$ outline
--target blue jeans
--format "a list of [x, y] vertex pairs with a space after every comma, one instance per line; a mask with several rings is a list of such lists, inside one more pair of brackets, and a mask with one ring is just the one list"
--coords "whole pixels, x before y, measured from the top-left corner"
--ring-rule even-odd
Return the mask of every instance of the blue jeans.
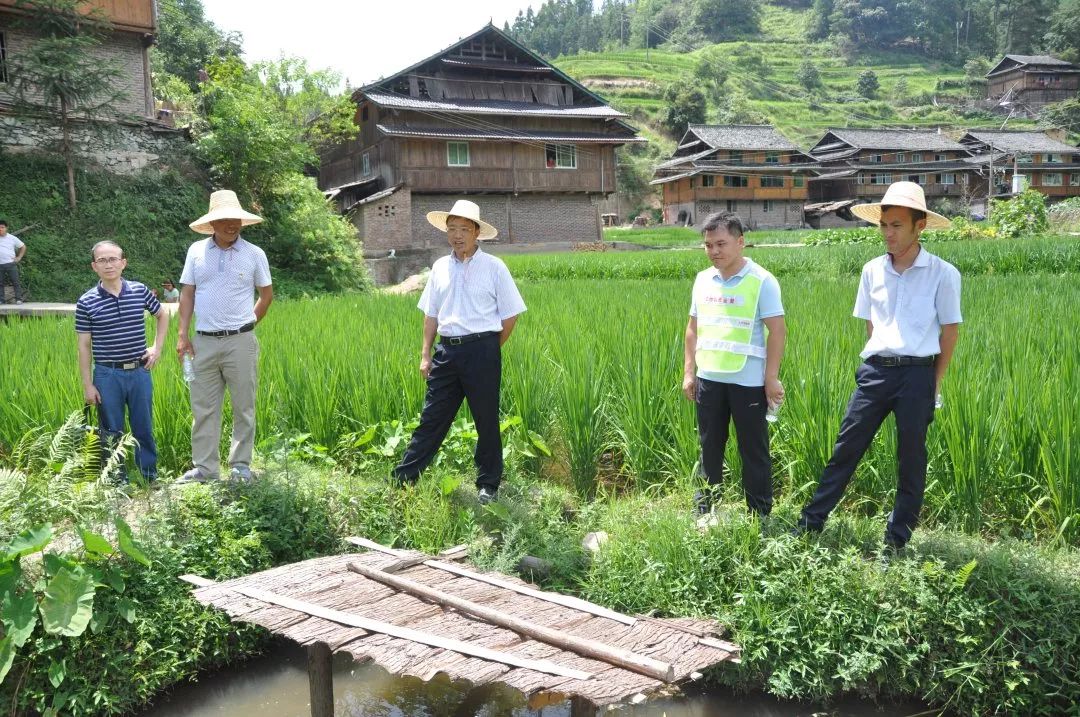
[[136, 439], [135, 462], [141, 474], [150, 481], [157, 478], [157, 452], [152, 427], [152, 381], [149, 371], [142, 367], [131, 370], [117, 369], [94, 365], [93, 382], [101, 397], [98, 413], [102, 431], [108, 440], [116, 440], [125, 430], [125, 408], [133, 437]]

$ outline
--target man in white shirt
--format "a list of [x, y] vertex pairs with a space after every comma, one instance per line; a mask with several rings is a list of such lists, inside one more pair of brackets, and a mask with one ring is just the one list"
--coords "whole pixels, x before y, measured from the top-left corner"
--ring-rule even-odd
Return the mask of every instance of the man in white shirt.
[[[478, 241], [496, 237], [496, 228], [480, 219], [479, 207], [471, 201], [458, 200], [449, 212], [431, 212], [426, 216], [431, 224], [446, 233], [452, 252], [435, 262], [417, 308], [424, 312], [423, 339], [419, 369], [427, 384], [425, 403], [418, 426], [399, 465], [394, 470], [394, 477], [403, 484], [415, 483], [434, 458], [451, 425], [463, 400], [467, 400], [475, 421], [478, 439], [474, 457], [478, 472], [477, 485], [480, 504], [486, 504], [495, 499], [503, 473], [502, 447], [499, 426], [499, 398], [501, 375], [501, 347], [511, 335], [518, 316], [527, 309], [507, 268], [501, 260], [480, 250]], [[436, 334], [441, 338], [432, 354]]]
[[5, 284], [10, 282], [13, 288], [15, 304], [22, 304], [22, 291], [17, 264], [21, 261], [25, 254], [26, 248], [25, 244], [15, 235], [8, 233], [7, 219], [0, 219], [0, 304], [5, 303]]
[[[194, 231], [212, 236], [190, 245], [180, 281], [182, 286], [178, 310], [179, 319], [177, 352], [181, 362], [187, 354], [193, 357], [194, 377], [190, 384], [192, 415], [192, 458], [194, 467], [183, 475], [178, 482], [196, 482], [217, 479], [220, 471], [219, 450], [223, 399], [227, 387], [231, 401], [233, 421], [231, 445], [228, 458], [231, 480], [250, 481], [252, 477], [250, 467], [254, 446], [259, 345], [254, 333], [255, 325], [263, 319], [273, 299], [273, 290], [267, 258], [262, 249], [240, 237], [240, 228], [262, 222], [261, 217], [244, 211], [233, 191], [221, 190], [211, 194], [209, 212], [189, 225]], [[189, 334], [193, 313], [196, 321], [194, 342]]]
[[884, 538], [886, 549], [896, 551], [906, 546], [917, 523], [924, 496], [927, 463], [926, 434], [934, 415], [936, 398], [955, 349], [961, 317], [959, 272], [950, 264], [924, 250], [918, 239], [924, 229], [949, 227], [947, 218], [927, 210], [922, 187], [909, 181], [891, 184], [881, 203], [854, 206], [852, 212], [881, 229], [888, 253], [864, 265], [853, 316], [865, 320], [868, 340], [860, 355], [864, 360], [856, 372], [857, 387], [850, 400], [831, 459], [824, 470], [815, 495], [802, 511], [798, 531], [819, 531], [839, 501], [858, 464], [889, 412], [896, 417], [899, 477], [894, 507], [889, 517]]

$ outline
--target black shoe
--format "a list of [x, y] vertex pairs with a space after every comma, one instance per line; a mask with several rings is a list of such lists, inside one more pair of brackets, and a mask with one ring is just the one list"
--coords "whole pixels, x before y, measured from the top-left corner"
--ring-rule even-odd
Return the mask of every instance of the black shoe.
[[478, 490], [478, 501], [481, 506], [485, 506], [493, 502], [497, 499], [497, 489], [492, 489], [488, 487], [480, 487]]
[[711, 512], [713, 505], [713, 491], [707, 488], [695, 491], [694, 496], [695, 509], [698, 515], [706, 515]]

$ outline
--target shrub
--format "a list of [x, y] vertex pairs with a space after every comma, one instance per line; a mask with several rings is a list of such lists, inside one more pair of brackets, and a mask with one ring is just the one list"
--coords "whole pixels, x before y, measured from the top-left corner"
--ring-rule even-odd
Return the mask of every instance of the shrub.
[[991, 200], [991, 222], [1002, 238], [1015, 238], [1033, 235], [1046, 230], [1049, 226], [1047, 209], [1044, 195], [1036, 190], [1028, 189], [1008, 201]]

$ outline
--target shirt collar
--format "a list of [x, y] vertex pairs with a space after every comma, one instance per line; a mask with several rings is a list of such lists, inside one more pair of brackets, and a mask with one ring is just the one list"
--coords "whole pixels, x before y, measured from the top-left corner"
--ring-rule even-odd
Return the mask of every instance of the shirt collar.
[[[930, 262], [930, 255], [920, 241], [918, 254], [910, 268], [918, 267], [922, 268], [928, 266]], [[884, 266], [893, 274], [900, 275], [895, 268], [890, 254], [886, 253], [883, 257]]]
[[[119, 296], [121, 296], [132, 291], [127, 280], [121, 277], [121, 290]], [[103, 282], [99, 281], [97, 287], [98, 294], [103, 297], [113, 297], [113, 295], [106, 290], [103, 285]]]
[[229, 249], [223, 249], [215, 243], [213, 234], [207, 239], [209, 248], [212, 248], [222, 252], [239, 249], [243, 241], [242, 236], [238, 236], [236, 240]]
[[750, 272], [753, 262], [748, 257], [744, 257], [745, 262], [742, 268], [734, 275], [728, 279], [725, 280], [722, 276], [719, 270], [712, 266], [713, 278], [722, 282], [725, 281], [730, 281], [734, 279], [740, 279]]
[[482, 250], [478, 245], [477, 248], [473, 255], [465, 260], [459, 260], [456, 254], [452, 249], [450, 252], [451, 261], [457, 264], [462, 265], [468, 262], [470, 263], [478, 257], [482, 252]]

